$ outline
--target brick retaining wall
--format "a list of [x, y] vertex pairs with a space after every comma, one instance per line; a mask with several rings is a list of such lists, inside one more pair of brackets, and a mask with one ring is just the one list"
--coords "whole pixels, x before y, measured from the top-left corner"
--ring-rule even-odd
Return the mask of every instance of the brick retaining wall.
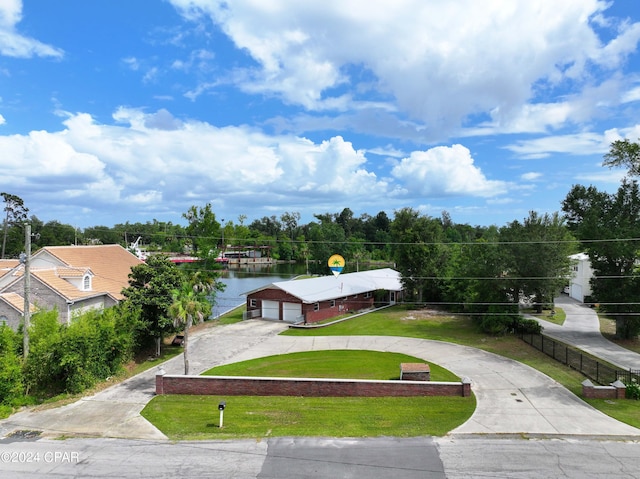
[[624, 399], [626, 395], [626, 386], [622, 382], [618, 380], [608, 386], [596, 386], [588, 379], [582, 382], [582, 390], [584, 398], [593, 399]]
[[457, 396], [468, 397], [471, 393], [471, 382], [467, 377], [459, 382], [384, 381], [360, 380], [289, 378], [240, 377], [220, 376], [200, 376], [166, 375], [159, 373], [156, 377], [156, 394], [222, 395], [275, 396], [339, 397], [426, 396]]

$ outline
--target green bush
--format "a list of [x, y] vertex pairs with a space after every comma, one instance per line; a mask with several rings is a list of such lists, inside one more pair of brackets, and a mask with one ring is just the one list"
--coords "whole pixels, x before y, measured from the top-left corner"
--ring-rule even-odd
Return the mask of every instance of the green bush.
[[134, 342], [133, 338], [134, 334], [133, 328], [124, 323], [117, 307], [100, 311], [92, 310], [74, 318], [68, 326], [58, 324], [57, 311], [35, 314], [30, 333], [31, 341], [30, 353], [25, 365], [25, 379], [30, 389], [37, 394], [47, 396], [63, 393], [79, 393], [98, 382], [118, 373], [125, 362], [131, 358]]
[[625, 382], [626, 390], [626, 398], [636, 400], [640, 400], [640, 385], [635, 378], [630, 382]]
[[541, 334], [543, 329], [542, 325], [538, 321], [531, 319], [520, 318], [517, 323], [516, 327], [516, 331], [520, 333], [527, 334]]
[[0, 325], [0, 404], [7, 405], [12, 405], [21, 399], [24, 393], [24, 389], [21, 358], [19, 354], [20, 338], [8, 325]]

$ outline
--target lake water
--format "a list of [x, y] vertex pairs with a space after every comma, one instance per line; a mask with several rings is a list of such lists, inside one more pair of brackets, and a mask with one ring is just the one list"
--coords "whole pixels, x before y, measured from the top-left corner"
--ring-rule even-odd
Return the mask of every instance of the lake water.
[[[241, 267], [229, 267], [222, 270], [221, 273], [220, 281], [226, 285], [225, 290], [216, 294], [216, 303], [213, 307], [213, 316], [217, 317], [225, 313], [246, 302], [246, 297], [244, 294], [274, 282], [290, 280], [295, 277], [306, 273], [306, 266], [303, 262], [298, 264], [282, 264]], [[363, 271], [370, 268], [366, 265], [360, 265], [359, 270]], [[347, 266], [344, 273], [353, 272]], [[375, 269], [381, 266], [374, 266]]]
[[274, 282], [285, 281], [293, 278], [306, 272], [306, 268], [304, 264], [277, 264], [260, 266], [236, 268], [230, 267], [221, 271], [220, 281], [226, 285], [225, 290], [216, 294], [216, 303], [213, 308], [213, 316], [216, 317], [236, 307], [245, 303], [246, 299], [245, 293], [259, 288]]

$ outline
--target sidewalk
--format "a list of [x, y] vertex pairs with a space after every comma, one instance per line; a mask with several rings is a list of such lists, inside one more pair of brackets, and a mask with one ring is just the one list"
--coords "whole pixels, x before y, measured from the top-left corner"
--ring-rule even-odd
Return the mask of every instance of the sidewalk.
[[599, 320], [595, 311], [587, 306], [563, 295], [555, 299], [555, 305], [565, 311], [566, 317], [564, 324], [560, 325], [532, 316], [527, 316], [538, 321], [543, 326], [545, 335], [573, 346], [585, 352], [610, 363], [624, 370], [640, 370], [640, 354], [624, 348], [606, 339], [601, 335]]
[[[455, 435], [482, 434], [527, 434], [573, 436], [592, 436], [640, 439], [640, 430], [617, 421], [594, 409], [549, 377], [530, 367], [512, 360], [477, 349], [438, 341], [399, 337], [370, 336], [306, 337], [278, 336], [287, 326], [280, 323], [251, 320], [227, 326], [214, 327], [194, 336], [190, 344], [191, 371], [196, 374], [217, 365], [271, 355], [314, 350], [349, 349], [397, 352], [411, 355], [442, 366], [460, 376], [470, 378], [478, 405], [471, 419], [450, 433]], [[43, 430], [43, 437], [82, 436], [166, 440], [163, 434], [140, 416], [140, 412], [153, 397], [156, 370], [150, 370], [92, 396], [63, 407], [41, 411], [26, 410], [0, 422], [0, 438], [15, 430]], [[181, 355], [162, 365], [168, 374], [182, 374], [184, 369]]]

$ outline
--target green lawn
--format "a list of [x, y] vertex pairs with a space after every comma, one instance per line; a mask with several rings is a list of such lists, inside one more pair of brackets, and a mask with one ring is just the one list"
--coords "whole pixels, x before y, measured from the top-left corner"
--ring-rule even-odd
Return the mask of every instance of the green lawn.
[[427, 435], [442, 436], [468, 419], [475, 408], [475, 398], [450, 397], [348, 398], [274, 397], [253, 397], [241, 396], [225, 397], [227, 406], [224, 412], [224, 428], [219, 427], [219, 412], [217, 407], [220, 397], [167, 395], [154, 398], [142, 411], [142, 415], [173, 440], [231, 439], [294, 436], [360, 437], [387, 436], [409, 437]]
[[[374, 379], [391, 380], [399, 379], [400, 364], [404, 362], [424, 362], [424, 360], [398, 353], [385, 353], [361, 350], [332, 350], [330, 351], [312, 351], [272, 356], [215, 367], [203, 373], [204, 375], [294, 377]], [[458, 381], [461, 379], [449, 371], [435, 364], [430, 364], [431, 380], [436, 381]]]
[[566, 319], [566, 314], [562, 308], [556, 308], [553, 310], [545, 310], [541, 313], [537, 313], [532, 309], [526, 309], [522, 311], [525, 314], [531, 315], [543, 320], [554, 323], [559, 325], [563, 325]]
[[[268, 397], [233, 396], [224, 398], [227, 403], [223, 429], [219, 428], [219, 414], [217, 406], [222, 397], [169, 395], [156, 397], [142, 410], [142, 415], [172, 440], [225, 439], [253, 437], [258, 438], [273, 436], [320, 436], [347, 437], [443, 435], [466, 421], [475, 409], [475, 397], [358, 398]], [[228, 375], [290, 377], [323, 377], [373, 379], [394, 379], [399, 377], [399, 367], [401, 362], [425, 362], [420, 359], [402, 354], [370, 351], [333, 350], [307, 352], [273, 356], [216, 367], [203, 374], [210, 375]], [[430, 364], [432, 380], [447, 381], [459, 381], [458, 377], [449, 371], [434, 364]]]

